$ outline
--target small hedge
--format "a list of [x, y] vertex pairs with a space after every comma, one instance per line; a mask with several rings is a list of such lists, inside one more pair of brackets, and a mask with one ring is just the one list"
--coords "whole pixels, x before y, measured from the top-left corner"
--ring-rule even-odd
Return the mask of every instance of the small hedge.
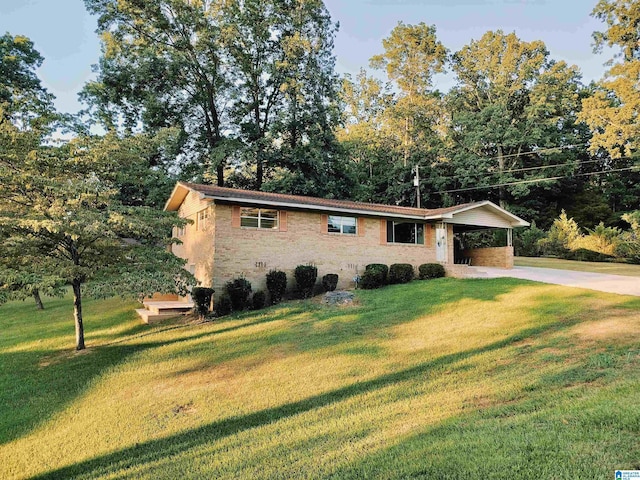
[[252, 302], [251, 309], [254, 310], [259, 310], [263, 308], [264, 308], [266, 301], [266, 295], [264, 291], [260, 290], [255, 292], [252, 298]]
[[337, 274], [327, 274], [322, 277], [322, 283], [323, 287], [326, 292], [334, 291], [336, 289], [339, 277]]
[[387, 284], [388, 268], [385, 264], [370, 264], [365, 267], [365, 271], [362, 275], [360, 281], [360, 287], [364, 289], [374, 289], [379, 288]]
[[231, 299], [228, 294], [223, 294], [218, 300], [215, 304], [214, 308], [216, 317], [226, 316], [232, 312], [232, 303]]
[[286, 290], [287, 282], [286, 272], [276, 270], [272, 270], [266, 274], [266, 285], [269, 292], [271, 304], [276, 304], [281, 301]]
[[240, 311], [245, 309], [248, 305], [248, 300], [252, 290], [252, 287], [250, 282], [244, 278], [236, 278], [226, 284], [226, 291], [231, 300], [232, 308], [235, 311]]
[[214, 289], [205, 287], [193, 287], [191, 293], [195, 306], [196, 311], [201, 319], [204, 319], [207, 314], [209, 313], [212, 296], [215, 291]]
[[419, 279], [423, 280], [427, 279], [440, 278], [445, 276], [445, 269], [441, 264], [437, 263], [429, 263], [420, 265], [418, 269], [419, 273]]
[[312, 296], [317, 277], [317, 269], [315, 266], [307, 265], [298, 265], [295, 269], [294, 274], [298, 287], [303, 298], [309, 298]]
[[399, 263], [397, 264], [392, 264], [389, 269], [388, 278], [389, 284], [398, 284], [407, 283], [414, 279], [415, 274], [412, 264]]

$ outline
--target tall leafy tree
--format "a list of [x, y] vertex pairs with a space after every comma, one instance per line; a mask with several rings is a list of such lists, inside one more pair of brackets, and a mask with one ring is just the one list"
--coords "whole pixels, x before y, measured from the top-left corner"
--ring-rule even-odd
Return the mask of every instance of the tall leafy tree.
[[[636, 0], [600, 0], [591, 14], [605, 23], [607, 30], [593, 33], [595, 52], [601, 51], [605, 45], [619, 49], [617, 55], [609, 62], [610, 68], [602, 79], [596, 83], [594, 94], [584, 99], [579, 118], [588, 124], [593, 133], [590, 149], [595, 154], [602, 151], [610, 158], [608, 168], [613, 169], [629, 169], [638, 163], [638, 150], [640, 146], [640, 39], [640, 6]], [[638, 208], [640, 173], [627, 170], [625, 173], [618, 173], [610, 181], [607, 190], [612, 206], [615, 210], [629, 210]]]
[[[181, 152], [172, 168], [183, 170], [187, 178], [202, 174], [203, 166], [212, 168], [216, 173], [218, 185], [223, 185], [225, 161], [216, 151], [224, 139], [225, 104], [229, 99], [225, 60], [220, 43], [219, 2], [209, 1], [162, 0], [151, 2], [142, 2], [134, 0], [85, 0], [87, 9], [98, 16], [98, 31], [102, 36], [103, 50], [98, 69], [98, 80], [88, 83], [83, 92], [83, 98], [91, 107], [91, 111], [107, 129], [132, 132], [138, 129], [153, 133], [161, 128], [172, 127], [181, 129]], [[175, 161], [170, 157], [164, 161]]]
[[370, 63], [372, 67], [385, 72], [389, 82], [386, 86], [361, 72], [354, 82], [348, 77], [343, 83], [342, 95], [345, 106], [345, 128], [340, 131], [340, 138], [350, 153], [360, 179], [366, 179], [366, 188], [360, 190], [363, 199], [407, 205], [416, 205], [417, 201], [412, 179], [412, 168], [422, 167], [422, 176], [426, 178], [432, 164], [437, 161], [438, 152], [442, 144], [442, 122], [441, 95], [433, 89], [433, 75], [443, 70], [447, 57], [447, 50], [437, 38], [435, 27], [424, 24], [408, 25], [400, 22], [383, 42], [384, 52], [371, 58]]
[[45, 120], [45, 124], [51, 118], [53, 97], [42, 85], [35, 71], [43, 62], [43, 58], [35, 48], [32, 41], [25, 36], [6, 33], [0, 37], [0, 105], [3, 110], [3, 116], [8, 117], [14, 124], [23, 128], [28, 128], [32, 122]]
[[[442, 186], [454, 189], [526, 181], [571, 173], [582, 156], [579, 146], [589, 138], [577, 124], [575, 116], [579, 106], [580, 76], [577, 67], [554, 61], [542, 41], [524, 42], [515, 35], [489, 31], [454, 54], [452, 58], [452, 68], [457, 78], [457, 86], [446, 96], [451, 117], [449, 135], [453, 154], [446, 166]], [[533, 182], [501, 187], [493, 197], [503, 205], [515, 201], [521, 202], [541, 196], [531, 194], [536, 191], [546, 198], [553, 195], [558, 182], [535, 187]], [[451, 201], [469, 200], [479, 194], [475, 192], [452, 195]], [[563, 166], [552, 168], [546, 167], [558, 164]], [[488, 191], [482, 191], [481, 196], [486, 197]], [[534, 212], [542, 206], [534, 206]]]
[[98, 80], [86, 86], [84, 95], [93, 112], [109, 128], [123, 127], [124, 131], [152, 131], [171, 126], [181, 130], [181, 152], [174, 167], [186, 178], [212, 180], [223, 186], [227, 176], [234, 185], [261, 188], [265, 180], [280, 175], [291, 176], [296, 170], [309, 179], [310, 185], [325, 185], [321, 173], [331, 168], [336, 144], [332, 134], [336, 116], [331, 108], [336, 98], [333, 48], [333, 38], [336, 28], [321, 0], [231, 0], [213, 1], [163, 0], [156, 2], [140, 2], [136, 0], [85, 0], [88, 10], [99, 15], [99, 29], [103, 38], [103, 54], [100, 62]]

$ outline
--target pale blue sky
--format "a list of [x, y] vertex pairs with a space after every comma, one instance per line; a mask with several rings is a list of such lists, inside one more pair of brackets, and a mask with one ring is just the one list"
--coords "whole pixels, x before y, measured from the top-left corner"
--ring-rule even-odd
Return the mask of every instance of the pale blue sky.
[[[544, 40], [553, 58], [577, 65], [582, 70], [584, 83], [600, 78], [605, 70], [603, 64], [611, 54], [596, 55], [592, 53], [591, 32], [604, 28], [603, 24], [589, 16], [597, 0], [324, 0], [334, 20], [340, 22], [340, 29], [335, 41], [338, 73], [356, 73], [360, 67], [368, 67], [368, 58], [382, 50], [381, 42], [399, 21], [410, 24], [422, 22], [436, 25], [438, 37], [451, 51], [455, 51], [473, 39], [478, 39], [488, 30], [502, 29], [506, 32], [514, 31], [525, 41]], [[77, 94], [88, 79], [92, 78], [91, 65], [97, 62], [100, 52], [98, 39], [95, 34], [96, 20], [85, 12], [83, 0], [0, 0], [0, 33], [23, 34], [32, 39], [45, 60], [38, 73], [44, 84], [57, 98], [56, 105], [63, 112], [76, 112], [81, 106], [77, 101]], [[436, 78], [436, 87], [445, 92], [452, 86], [451, 75]]]

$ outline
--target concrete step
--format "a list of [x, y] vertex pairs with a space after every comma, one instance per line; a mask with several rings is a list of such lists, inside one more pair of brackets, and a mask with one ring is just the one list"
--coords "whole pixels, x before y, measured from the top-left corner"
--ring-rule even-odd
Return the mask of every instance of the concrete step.
[[143, 304], [149, 311], [156, 315], [167, 314], [171, 314], [178, 315], [189, 311], [194, 308], [194, 302], [172, 301], [144, 301]]
[[144, 309], [136, 309], [136, 313], [140, 316], [143, 321], [148, 324], [154, 324], [164, 320], [177, 317], [181, 315], [181, 313], [172, 312], [164, 313], [154, 313], [148, 310], [143, 308]]

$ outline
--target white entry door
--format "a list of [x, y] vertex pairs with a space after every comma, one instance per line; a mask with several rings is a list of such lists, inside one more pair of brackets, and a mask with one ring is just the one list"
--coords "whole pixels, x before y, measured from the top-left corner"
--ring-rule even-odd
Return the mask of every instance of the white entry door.
[[447, 259], [447, 231], [446, 224], [437, 224], [435, 234], [436, 232], [436, 260], [439, 262], [446, 263]]

